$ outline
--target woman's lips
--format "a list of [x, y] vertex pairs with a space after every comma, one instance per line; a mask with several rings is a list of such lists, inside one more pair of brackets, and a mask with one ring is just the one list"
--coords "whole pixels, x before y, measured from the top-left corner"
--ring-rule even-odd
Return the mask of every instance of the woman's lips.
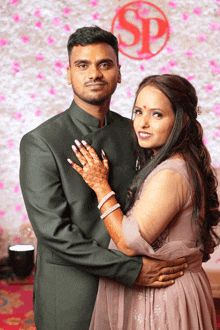
[[141, 131], [139, 131], [138, 134], [139, 138], [143, 139], [147, 139], [153, 135], [147, 132]]

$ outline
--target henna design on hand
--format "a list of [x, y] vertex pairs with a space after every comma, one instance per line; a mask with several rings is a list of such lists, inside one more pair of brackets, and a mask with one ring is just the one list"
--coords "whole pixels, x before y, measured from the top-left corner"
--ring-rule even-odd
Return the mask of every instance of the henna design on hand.
[[73, 145], [72, 149], [74, 153], [80, 162], [83, 166], [83, 168], [79, 166], [70, 159], [67, 159], [73, 168], [81, 175], [84, 180], [89, 186], [92, 189], [96, 192], [97, 191], [108, 183], [109, 167], [107, 158], [103, 150], [101, 155], [102, 155], [103, 160], [101, 161], [98, 156], [94, 149], [85, 141], [81, 143], [77, 140], [75, 140], [77, 147]]

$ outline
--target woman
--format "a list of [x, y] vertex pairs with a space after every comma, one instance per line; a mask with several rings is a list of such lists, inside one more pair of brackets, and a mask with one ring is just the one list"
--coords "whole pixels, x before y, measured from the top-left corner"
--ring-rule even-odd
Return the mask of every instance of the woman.
[[133, 134], [134, 138], [134, 151], [137, 157], [138, 172], [128, 192], [126, 214], [124, 216], [108, 182], [108, 160], [103, 151], [103, 161], [100, 161], [94, 150], [84, 141], [76, 141], [77, 147], [73, 146], [73, 150], [83, 167], [79, 167], [73, 161], [68, 160], [72, 166], [84, 179], [87, 184], [95, 191], [105, 225], [112, 239], [109, 248], [118, 250], [130, 256], [143, 255], [160, 259], [172, 259], [182, 257], [187, 257], [188, 267], [183, 276], [175, 280], [174, 284], [167, 288], [155, 289], [148, 287], [133, 286], [129, 288], [108, 279], [100, 278], [99, 289], [90, 329], [101, 330], [117, 330], [121, 329], [132, 330], [152, 329], [157, 330], [207, 330], [216, 329], [216, 323], [214, 307], [209, 283], [201, 265], [203, 260], [207, 260], [208, 251], [219, 243], [219, 238], [214, 232], [212, 228], [218, 224], [220, 219], [219, 204], [216, 191], [216, 180], [210, 165], [210, 156], [202, 140], [202, 129], [197, 119], [197, 97], [194, 87], [184, 78], [174, 75], [156, 75], [145, 78], [139, 86], [134, 106]]

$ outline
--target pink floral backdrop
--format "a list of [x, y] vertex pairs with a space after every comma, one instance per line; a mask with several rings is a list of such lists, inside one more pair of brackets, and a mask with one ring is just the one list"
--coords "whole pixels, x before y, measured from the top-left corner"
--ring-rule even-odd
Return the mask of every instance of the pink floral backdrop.
[[[7, 255], [8, 243], [20, 242], [36, 244], [36, 239], [31, 228], [22, 198], [19, 182], [19, 143], [23, 135], [47, 119], [66, 109], [72, 100], [72, 92], [66, 81], [66, 69], [68, 62], [66, 46], [69, 35], [79, 27], [97, 25], [107, 30], [111, 30], [111, 25], [115, 15], [122, 7], [130, 2], [126, 0], [116, 0], [112, 1], [104, 0], [40, 0], [36, 2], [27, 0], [3, 0], [0, 7], [0, 50], [1, 54], [0, 71], [1, 78], [0, 93], [0, 128], [1, 132], [0, 149], [0, 257]], [[157, 55], [147, 60], [134, 60], [120, 53], [120, 63], [122, 67], [122, 82], [113, 96], [111, 106], [113, 110], [127, 117], [131, 117], [131, 109], [138, 83], [147, 75], [151, 74], [172, 73], [184, 76], [196, 87], [202, 112], [199, 119], [204, 129], [204, 141], [211, 154], [213, 166], [217, 169], [219, 178], [220, 158], [220, 58], [220, 0], [178, 0], [174, 1], [149, 0], [150, 3], [159, 7], [167, 17], [169, 24], [169, 39], [162, 51]], [[219, 248], [205, 266], [219, 269], [220, 265]], [[148, 10], [143, 10], [140, 1], [136, 6], [140, 11], [140, 15], [148, 15]], [[116, 28], [120, 33], [121, 28], [119, 24]]]

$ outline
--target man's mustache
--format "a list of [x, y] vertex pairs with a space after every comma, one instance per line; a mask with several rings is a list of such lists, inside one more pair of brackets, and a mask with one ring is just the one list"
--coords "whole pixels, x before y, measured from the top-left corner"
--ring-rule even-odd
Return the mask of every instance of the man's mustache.
[[102, 80], [98, 78], [99, 79], [92, 79], [88, 82], [85, 83], [85, 87], [86, 86], [98, 84], [103, 84], [103, 85], [107, 84], [107, 81], [103, 80]]

